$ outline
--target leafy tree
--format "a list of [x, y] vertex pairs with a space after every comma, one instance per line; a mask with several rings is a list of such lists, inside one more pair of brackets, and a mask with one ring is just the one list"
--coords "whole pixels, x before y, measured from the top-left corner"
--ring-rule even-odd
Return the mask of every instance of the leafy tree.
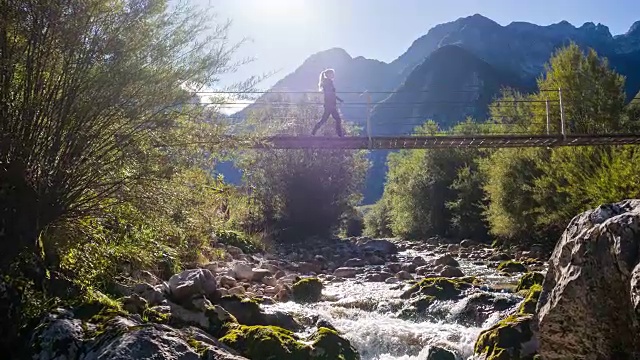
[[[395, 235], [413, 238], [422, 238], [434, 235], [453, 235], [466, 236], [478, 223], [473, 224], [469, 223], [463, 225], [462, 221], [470, 220], [469, 207], [481, 206], [482, 197], [475, 193], [473, 198], [467, 198], [469, 185], [466, 181], [477, 182], [481, 178], [469, 179], [467, 175], [472, 176], [471, 172], [465, 174], [463, 169], [474, 163], [474, 158], [480, 154], [473, 150], [431, 149], [427, 150], [407, 150], [391, 154], [388, 161], [389, 170], [382, 204], [389, 210], [390, 227]], [[480, 126], [469, 119], [454, 128], [453, 133], [477, 133], [481, 131]], [[416, 130], [416, 133], [435, 133], [435, 123], [429, 122]], [[380, 212], [384, 207], [380, 206]]]
[[55, 222], [81, 217], [105, 206], [105, 200], [138, 183], [169, 176], [183, 158], [187, 165], [214, 152], [213, 146], [205, 152], [198, 147], [173, 147], [178, 140], [185, 143], [215, 140], [220, 130], [213, 121], [204, 121], [200, 109], [187, 105], [194, 100], [184, 86], [213, 86], [222, 73], [233, 70], [236, 65], [231, 58], [236, 46], [229, 47], [226, 40], [227, 24], [210, 26], [205, 14], [200, 14], [187, 7], [170, 8], [166, 0], [120, 1], [89, 0], [76, 2], [5, 0], [0, 11], [0, 87], [0, 254], [0, 264], [7, 265], [22, 251], [37, 253], [39, 233]]
[[[280, 241], [298, 241], [307, 236], [318, 235], [326, 236], [337, 230], [354, 212], [354, 208], [361, 199], [361, 193], [368, 164], [362, 151], [323, 149], [287, 150], [264, 149], [244, 152], [240, 165], [244, 175], [244, 181], [262, 214], [265, 227]], [[321, 114], [316, 106], [310, 105], [306, 99], [301, 99], [298, 107], [266, 107], [253, 113], [248, 125], [252, 132], [268, 135], [279, 134], [309, 134], [313, 126]], [[322, 129], [328, 134], [334, 130], [330, 125]]]
[[[495, 152], [482, 166], [487, 178], [485, 189], [489, 203], [486, 213], [493, 234], [503, 239], [513, 240], [540, 237], [555, 238], [573, 216], [579, 212], [598, 204], [595, 199], [612, 198], [623, 195], [623, 191], [604, 190], [603, 185], [598, 191], [609, 196], [599, 196], [589, 190], [604, 176], [612, 179], [618, 177], [604, 164], [615, 163], [616, 167], [635, 156], [628, 151], [616, 148], [585, 147], [581, 148], [537, 149], [504, 149]], [[536, 101], [525, 103], [522, 112], [530, 114], [532, 119], [547, 114], [543, 100], [548, 99], [550, 104], [551, 132], [556, 134], [560, 132], [559, 92], [547, 89], [562, 89], [562, 99], [567, 133], [609, 133], [630, 130], [636, 123], [625, 116], [624, 99], [624, 79], [609, 68], [606, 59], [601, 59], [592, 49], [585, 54], [575, 43], [555, 53], [546, 68], [546, 73], [538, 81], [539, 92], [522, 99]], [[529, 131], [542, 132], [545, 125], [539, 122], [531, 122], [527, 127]], [[494, 120], [502, 123], [505, 118], [500, 112], [493, 112]], [[513, 94], [507, 93], [505, 98], [511, 98]], [[629, 189], [627, 184], [619, 186]]]

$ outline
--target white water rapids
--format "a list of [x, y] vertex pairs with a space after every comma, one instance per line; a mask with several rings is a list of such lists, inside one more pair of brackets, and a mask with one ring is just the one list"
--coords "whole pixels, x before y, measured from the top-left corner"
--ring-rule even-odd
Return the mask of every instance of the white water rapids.
[[[481, 331], [496, 323], [507, 311], [493, 313], [481, 327], [469, 327], [458, 323], [454, 320], [456, 312], [463, 308], [468, 297], [455, 301], [440, 302], [435, 304], [445, 315], [442, 321], [423, 320], [419, 321], [404, 320], [396, 316], [398, 312], [407, 301], [398, 297], [409, 285], [366, 282], [358, 278], [326, 284], [323, 293], [326, 300], [315, 304], [299, 304], [292, 302], [278, 303], [264, 307], [268, 311], [280, 311], [304, 317], [318, 317], [326, 320], [351, 342], [361, 355], [363, 360], [425, 360], [431, 346], [439, 346], [454, 351], [459, 359], [472, 359], [474, 343]], [[475, 276], [484, 281], [484, 291], [490, 291], [491, 286], [509, 283], [515, 284], [519, 276], [507, 277], [498, 274], [496, 269], [481, 265], [476, 265], [464, 259], [458, 259], [462, 271], [468, 276]], [[398, 258], [408, 261], [416, 255], [422, 255], [428, 262], [435, 257], [420, 252], [407, 251], [399, 253]], [[523, 299], [513, 293], [504, 295], [518, 301]]]

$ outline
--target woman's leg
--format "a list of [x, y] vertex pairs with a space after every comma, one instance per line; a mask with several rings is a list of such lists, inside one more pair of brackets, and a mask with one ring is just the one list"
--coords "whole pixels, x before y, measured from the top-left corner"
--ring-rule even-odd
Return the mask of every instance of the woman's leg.
[[324, 112], [320, 121], [315, 125], [313, 130], [312, 131], [312, 135], [315, 135], [318, 130], [328, 119], [331, 114], [331, 110], [325, 107]]
[[332, 117], [335, 119], [336, 128], [336, 132], [339, 137], [342, 137], [343, 135], [343, 131], [341, 123], [342, 122], [341, 119], [340, 115], [337, 109], [335, 107], [331, 112]]

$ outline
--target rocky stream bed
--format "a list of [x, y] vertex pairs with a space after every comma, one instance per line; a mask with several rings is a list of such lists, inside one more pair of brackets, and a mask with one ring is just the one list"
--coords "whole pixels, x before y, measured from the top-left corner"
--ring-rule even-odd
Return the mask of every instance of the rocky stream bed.
[[[49, 314], [34, 331], [30, 342], [36, 359], [323, 359], [364, 360], [415, 359], [442, 360], [465, 359], [633, 359], [638, 358], [638, 305], [637, 266], [640, 249], [640, 200], [604, 206], [574, 218], [546, 265], [546, 257], [536, 245], [525, 251], [501, 251], [467, 240], [455, 244], [436, 238], [421, 242], [363, 238], [310, 240], [302, 246], [285, 247], [272, 254], [244, 254], [239, 248], [225, 247], [229, 258], [171, 276], [165, 281], [147, 272], [131, 274], [132, 281], [120, 283], [120, 302], [96, 301], [74, 309], [60, 309]], [[632, 335], [612, 336], [619, 327]]]

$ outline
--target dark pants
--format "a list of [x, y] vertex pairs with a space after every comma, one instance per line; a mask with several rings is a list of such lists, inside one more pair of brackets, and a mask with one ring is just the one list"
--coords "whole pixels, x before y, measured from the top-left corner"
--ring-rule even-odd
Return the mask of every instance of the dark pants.
[[324, 106], [324, 112], [321, 119], [315, 126], [312, 132], [312, 135], [315, 135], [318, 130], [323, 124], [327, 122], [329, 116], [332, 116], [335, 120], [336, 127], [336, 131], [337, 135], [341, 137], [343, 136], [343, 132], [341, 124], [341, 118], [339, 113], [336, 107], [330, 107]]

